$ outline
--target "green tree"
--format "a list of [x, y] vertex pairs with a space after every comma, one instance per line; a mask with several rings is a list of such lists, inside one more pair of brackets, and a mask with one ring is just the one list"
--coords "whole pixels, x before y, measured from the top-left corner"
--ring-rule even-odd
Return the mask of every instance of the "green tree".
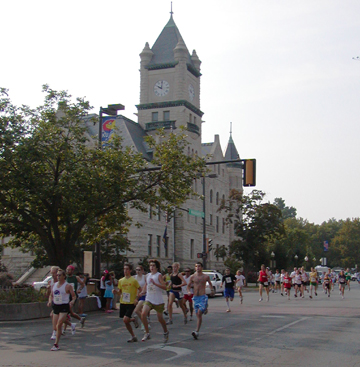
[[257, 190], [253, 190], [249, 195], [245, 195], [241, 192], [232, 189], [228, 201], [222, 203], [219, 210], [224, 210], [227, 214], [227, 221], [234, 224], [234, 228], [237, 238], [230, 245], [228, 251], [230, 255], [239, 261], [243, 261], [244, 267], [246, 272], [252, 266], [259, 267], [263, 261], [264, 263], [271, 257], [266, 246], [270, 239], [284, 233], [281, 212], [275, 205], [262, 202], [265, 195], [262, 191]]
[[285, 205], [285, 201], [281, 198], [275, 198], [273, 204], [281, 210], [283, 220], [290, 218], [295, 218], [297, 214], [297, 212], [296, 208], [292, 207], [289, 207]]
[[[161, 130], [156, 139], [149, 137], [146, 142], [153, 151], [153, 160], [151, 164], [130, 147], [123, 147], [120, 136], [115, 136], [110, 146], [103, 150], [97, 149], [97, 144], [88, 134], [84, 120], [92, 106], [80, 97], [74, 102], [66, 91], [57, 92], [44, 85], [45, 99], [44, 104], [34, 110], [26, 106], [18, 107], [13, 105], [4, 89], [0, 90], [0, 231], [3, 236], [13, 236], [10, 245], [34, 251], [37, 264], [54, 264], [64, 267], [76, 259], [81, 248], [110, 237], [118, 241], [127, 231], [131, 221], [128, 215], [128, 207], [146, 211], [149, 205], [165, 211], [184, 202], [192, 192], [193, 179], [204, 171], [205, 164], [203, 159], [188, 156], [184, 154], [187, 143], [185, 133], [165, 135]], [[155, 166], [162, 167], [158, 170], [146, 170]]]
[[[341, 228], [334, 237], [330, 245], [329, 248], [337, 253], [339, 257], [337, 261], [336, 265], [341, 266], [345, 268], [352, 268], [356, 265], [360, 264], [360, 218], [356, 218], [351, 220], [349, 219], [343, 222], [343, 224]], [[335, 267], [334, 259], [332, 259], [333, 264]]]

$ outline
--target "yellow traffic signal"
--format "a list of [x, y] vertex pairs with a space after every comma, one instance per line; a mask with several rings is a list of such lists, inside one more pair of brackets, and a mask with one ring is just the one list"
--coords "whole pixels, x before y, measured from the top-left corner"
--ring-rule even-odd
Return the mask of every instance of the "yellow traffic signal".
[[256, 186], [256, 159], [245, 159], [244, 162], [243, 168], [244, 172], [243, 181], [243, 186]]

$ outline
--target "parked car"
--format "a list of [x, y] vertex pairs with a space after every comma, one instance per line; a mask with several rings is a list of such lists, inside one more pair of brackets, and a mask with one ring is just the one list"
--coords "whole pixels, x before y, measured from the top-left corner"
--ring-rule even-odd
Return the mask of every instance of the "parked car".
[[211, 296], [209, 297], [215, 296], [215, 294], [223, 294], [224, 288], [224, 286], [221, 286], [223, 276], [219, 272], [212, 270], [203, 270], [203, 274], [204, 273], [210, 276], [210, 280], [215, 290], [215, 292], [212, 296], [210, 287], [207, 283], [206, 285], [206, 289], [205, 290], [207, 295]]
[[33, 288], [40, 291], [42, 289], [46, 289], [48, 285], [49, 280], [53, 277], [50, 275], [51, 276], [47, 276], [43, 281], [37, 282], [33, 282], [32, 284]]

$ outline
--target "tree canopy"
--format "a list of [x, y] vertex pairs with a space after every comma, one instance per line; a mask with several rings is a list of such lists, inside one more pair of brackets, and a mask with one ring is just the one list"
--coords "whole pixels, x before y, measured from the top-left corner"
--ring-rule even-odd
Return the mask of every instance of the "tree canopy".
[[[0, 232], [2, 236], [11, 236], [10, 245], [34, 251], [40, 264], [54, 264], [64, 267], [76, 258], [81, 243], [91, 244], [110, 237], [125, 247], [129, 244], [121, 239], [128, 229], [132, 219], [128, 217], [128, 207], [146, 211], [149, 206], [157, 207], [165, 211], [184, 202], [192, 192], [193, 179], [204, 171], [205, 163], [201, 158], [188, 156], [184, 153], [187, 143], [184, 132], [178, 134], [172, 133], [166, 135], [160, 130], [156, 143], [154, 138], [148, 136], [147, 143], [154, 153], [151, 164], [130, 147], [124, 147], [120, 136], [115, 136], [108, 147], [102, 150], [97, 148], [96, 140], [89, 136], [84, 120], [91, 109], [89, 102], [82, 98], [77, 98], [75, 102], [66, 91], [55, 91], [44, 85], [45, 103], [34, 109], [24, 106], [18, 107], [12, 104], [6, 90], [0, 89]], [[146, 170], [153, 166], [161, 167], [157, 170]]]

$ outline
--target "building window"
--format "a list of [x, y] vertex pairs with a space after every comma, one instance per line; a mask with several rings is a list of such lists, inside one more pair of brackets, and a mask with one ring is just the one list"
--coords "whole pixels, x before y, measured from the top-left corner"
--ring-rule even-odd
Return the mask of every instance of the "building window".
[[194, 115], [194, 123], [196, 126], [196, 117]]
[[191, 124], [192, 120], [192, 115], [190, 112], [189, 117], [189, 121]]
[[210, 190], [210, 196], [209, 194], [210, 198], [210, 203], [214, 202], [213, 201], [213, 190]]
[[190, 258], [193, 259], [194, 257], [194, 239], [191, 239], [190, 242]]
[[157, 236], [157, 242], [156, 253], [156, 257], [160, 257], [160, 252], [161, 240], [161, 236]]
[[220, 217], [216, 216], [216, 231], [218, 234], [219, 230], [219, 218]]
[[216, 196], [216, 205], [219, 205], [219, 194], [217, 191]]
[[222, 232], [224, 235], [225, 231], [225, 218], [222, 218]]
[[161, 219], [161, 210], [159, 206], [157, 208], [157, 218], [159, 222]]
[[217, 261], [219, 257], [217, 254], [219, 253], [219, 244], [217, 244], [216, 247], [216, 257]]
[[148, 208], [148, 218], [151, 219], [152, 219], [152, 208], [150, 205]]
[[148, 256], [152, 256], [152, 235], [150, 234], [148, 234]]
[[169, 121], [170, 119], [170, 111], [163, 111], [163, 121]]
[[218, 166], [218, 175], [220, 175], [220, 163]]
[[225, 195], [223, 193], [222, 198], [222, 202], [225, 203]]
[[213, 216], [211, 213], [209, 216], [209, 225], [213, 225]]
[[158, 122], [158, 112], [152, 112], [152, 122]]

